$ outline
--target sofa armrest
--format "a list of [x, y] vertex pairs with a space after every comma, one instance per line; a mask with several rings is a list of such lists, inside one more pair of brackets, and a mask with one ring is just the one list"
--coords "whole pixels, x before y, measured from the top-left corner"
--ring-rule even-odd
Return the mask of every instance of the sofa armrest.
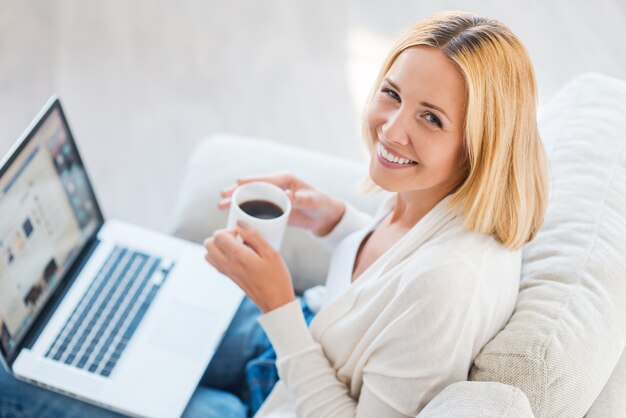
[[492, 418], [534, 418], [528, 399], [520, 389], [512, 386], [497, 382], [473, 382], [465, 381], [455, 383], [447, 387], [428, 403], [426, 407], [418, 414], [417, 418], [465, 418], [469, 417]]
[[[175, 207], [171, 233], [179, 237], [200, 243], [217, 229], [225, 228], [227, 219], [227, 211], [218, 210], [217, 205], [220, 199], [219, 190], [234, 183], [238, 177], [288, 170], [316, 188], [348, 201], [359, 210], [373, 214], [383, 197], [382, 193], [370, 196], [360, 195], [357, 190], [359, 182], [367, 173], [368, 165], [318, 152], [257, 138], [226, 134], [217, 134], [207, 138], [196, 147], [187, 165], [183, 181]], [[281, 253], [291, 273], [296, 291], [300, 293], [308, 288], [325, 282], [331, 254], [321, 243], [309, 236], [308, 231], [300, 228], [288, 227], [281, 248]]]

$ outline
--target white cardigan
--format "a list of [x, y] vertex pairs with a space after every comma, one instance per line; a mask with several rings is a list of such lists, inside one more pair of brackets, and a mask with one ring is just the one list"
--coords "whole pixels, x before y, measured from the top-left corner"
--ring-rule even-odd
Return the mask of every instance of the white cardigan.
[[327, 294], [322, 308], [307, 329], [299, 302], [295, 301], [263, 315], [259, 319], [277, 354], [277, 363], [280, 379], [255, 417], [414, 417], [438, 393], [451, 383], [466, 380], [471, 364], [481, 348], [503, 328], [514, 309], [518, 290], [521, 264], [521, 250], [509, 250], [493, 237], [466, 230], [460, 215], [447, 206], [451, 196], [444, 198], [407, 233], [364, 271], [353, 284], [351, 279], [356, 253], [362, 240], [394, 207], [397, 195], [391, 194], [381, 205], [374, 218], [359, 211], [347, 202], [345, 215], [330, 234], [318, 239], [333, 251], [327, 282]]

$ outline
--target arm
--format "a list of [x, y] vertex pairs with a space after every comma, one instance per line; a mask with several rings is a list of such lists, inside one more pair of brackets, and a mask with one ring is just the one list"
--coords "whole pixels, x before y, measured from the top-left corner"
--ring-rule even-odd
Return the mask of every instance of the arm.
[[407, 417], [391, 408], [364, 387], [358, 403], [351, 397], [347, 386], [337, 379], [335, 372], [318, 342], [314, 341], [305, 323], [299, 303], [296, 301], [262, 316], [259, 321], [270, 338], [277, 354], [277, 365], [280, 377], [287, 387], [295, 404], [298, 417], [345, 417], [364, 416], [379, 417]]
[[288, 304], [259, 318], [277, 353], [279, 374], [295, 405], [299, 417], [356, 417], [376, 416], [401, 417], [414, 416], [433, 397], [451, 383], [466, 379], [472, 356], [473, 340], [464, 336], [468, 328], [466, 323], [471, 290], [461, 284], [467, 279], [466, 269], [447, 267], [420, 276], [418, 281], [412, 280], [410, 286], [399, 290], [368, 327], [367, 333], [375, 332], [370, 345], [365, 348], [366, 357], [358, 360], [363, 365], [362, 374], [363, 383], [358, 400], [352, 397], [348, 386], [340, 380], [319, 343], [313, 339], [297, 303]]
[[313, 238], [323, 244], [326, 248], [332, 252], [343, 239], [355, 231], [367, 226], [373, 219], [372, 215], [361, 211], [356, 208], [346, 200], [341, 200], [344, 209], [340, 213], [338, 219], [331, 224], [327, 231], [323, 231], [319, 235], [308, 230], [308, 234]]

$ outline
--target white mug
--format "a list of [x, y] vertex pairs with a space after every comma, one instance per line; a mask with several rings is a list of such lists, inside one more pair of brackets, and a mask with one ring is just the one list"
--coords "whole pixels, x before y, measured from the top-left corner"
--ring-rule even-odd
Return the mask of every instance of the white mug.
[[[276, 251], [280, 251], [283, 237], [287, 227], [288, 220], [291, 210], [291, 203], [284, 190], [273, 184], [266, 182], [250, 182], [237, 187], [234, 191], [231, 197], [231, 202], [227, 224], [227, 229], [231, 229], [236, 227], [237, 221], [241, 220], [261, 234]], [[244, 203], [259, 200], [272, 203], [280, 208], [283, 212], [280, 216], [268, 219], [253, 216], [245, 212], [240, 206]], [[238, 234], [237, 239], [242, 242], [241, 236]]]

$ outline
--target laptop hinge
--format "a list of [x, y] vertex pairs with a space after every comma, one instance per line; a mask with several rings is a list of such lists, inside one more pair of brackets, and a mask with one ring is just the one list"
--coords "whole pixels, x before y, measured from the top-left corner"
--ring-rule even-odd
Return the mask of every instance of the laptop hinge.
[[65, 296], [80, 273], [95, 250], [100, 243], [97, 230], [87, 242], [73, 264], [67, 272], [64, 279], [60, 282], [55, 292], [51, 295], [39, 314], [38, 317], [14, 352], [12, 358], [8, 359], [10, 368], [21, 350], [25, 348], [31, 349], [45, 327]]

